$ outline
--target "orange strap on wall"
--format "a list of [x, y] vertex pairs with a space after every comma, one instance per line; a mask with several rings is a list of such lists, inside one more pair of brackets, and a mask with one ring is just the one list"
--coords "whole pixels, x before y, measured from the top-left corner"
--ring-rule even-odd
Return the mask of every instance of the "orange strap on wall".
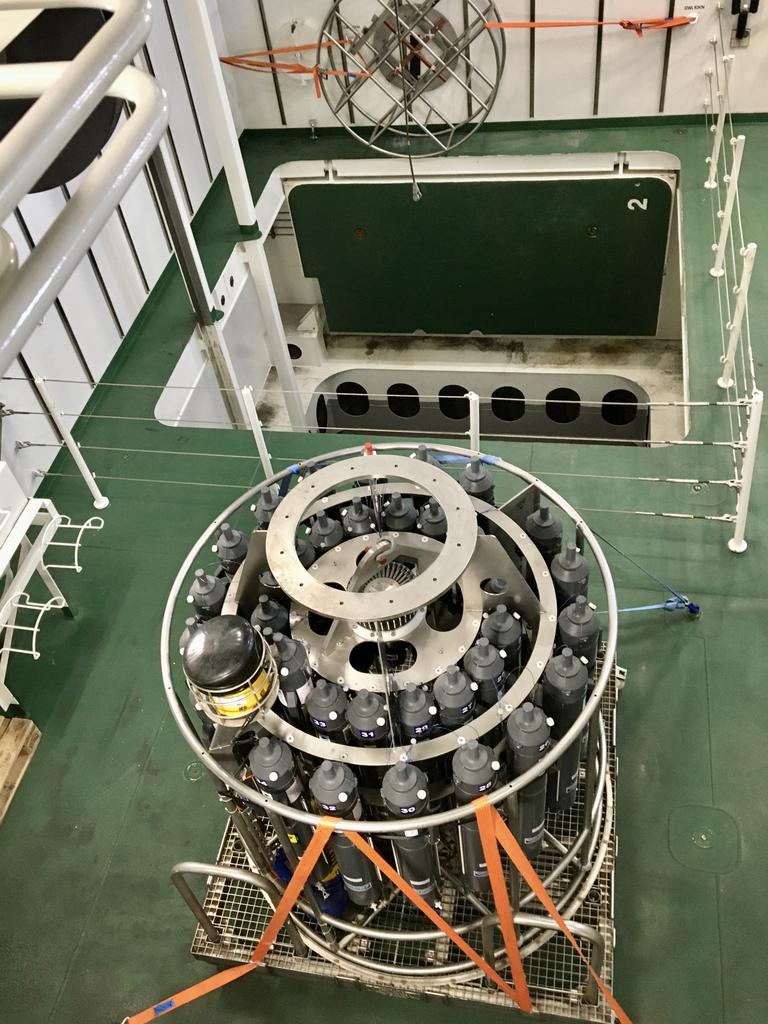
[[[473, 801], [484, 849], [487, 841], [495, 847], [497, 842], [501, 845], [516, 868], [574, 948], [596, 982], [606, 1001], [614, 1013], [619, 1024], [631, 1024], [630, 1020], [600, 977], [594, 970], [555, 905], [546, 889], [525, 854], [496, 809], [484, 798]], [[501, 921], [501, 908], [497, 900], [496, 908]]]
[[308, 880], [311, 872], [319, 858], [338, 819], [324, 818], [318, 826], [280, 900], [271, 919], [251, 957], [251, 962], [233, 967], [213, 975], [138, 1013], [126, 1018], [122, 1024], [147, 1024], [176, 1009], [228, 984], [258, 967], [273, 943], [295, 904]]
[[[222, 64], [260, 73], [280, 72], [290, 74], [312, 74], [317, 97], [321, 97], [320, 80], [321, 70], [319, 64], [309, 65], [297, 62], [293, 63], [278, 62], [273, 60], [256, 60], [252, 58], [271, 57], [308, 51], [316, 51], [318, 44], [313, 43], [251, 52], [219, 58]], [[354, 78], [371, 76], [368, 72], [343, 70], [324, 68], [321, 73], [325, 76], [348, 77]], [[319, 47], [326, 48], [337, 45], [349, 45], [349, 41], [343, 39], [336, 41], [328, 40], [320, 42]]]
[[638, 37], [642, 38], [644, 30], [660, 30], [681, 27], [694, 23], [696, 19], [692, 17], [678, 16], [680, 17], [663, 18], [627, 19], [602, 21], [582, 20], [552, 21], [489, 22], [484, 23], [487, 29], [527, 29], [550, 28], [620, 26], [623, 29], [634, 31]]

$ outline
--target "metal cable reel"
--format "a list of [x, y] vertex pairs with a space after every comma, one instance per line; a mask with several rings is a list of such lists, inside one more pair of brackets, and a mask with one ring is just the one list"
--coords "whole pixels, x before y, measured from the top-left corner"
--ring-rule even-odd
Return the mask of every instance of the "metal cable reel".
[[[169, 630], [178, 597], [211, 533], [202, 536], [180, 570], [169, 598], [163, 625], [163, 677], [171, 710], [186, 741], [241, 809], [233, 818], [253, 869], [265, 879], [286, 881], [324, 814], [343, 818], [343, 827], [367, 836], [416, 891], [491, 961], [504, 962], [471, 800], [483, 794], [502, 812], [564, 917], [578, 912], [600, 873], [608, 851], [613, 819], [610, 748], [603, 715], [615, 648], [615, 597], [606, 561], [588, 527], [563, 498], [524, 471], [497, 459], [471, 459], [455, 446], [392, 444], [368, 454], [346, 448], [288, 468], [238, 499], [211, 525], [221, 548], [223, 588], [197, 575], [190, 591], [199, 621], [190, 620], [180, 645], [190, 704], [210, 722], [201, 741], [174, 687]], [[343, 832], [336, 831], [293, 918], [312, 951], [371, 980], [373, 971], [398, 978], [410, 988], [445, 986], [476, 977], [477, 969], [396, 892], [392, 892]], [[594, 662], [599, 634], [584, 601], [589, 569], [563, 542], [566, 522], [598, 571], [609, 613], [603, 661]], [[552, 938], [548, 919], [532, 916], [533, 895], [509, 872], [522, 955], [531, 956]], [[252, 498], [258, 523], [249, 540], [229, 524], [234, 513]], [[497, 506], [494, 493], [503, 481], [513, 497]], [[266, 647], [276, 670], [265, 673]]]
[[[373, 7], [358, 0], [336, 0], [325, 18], [318, 41], [317, 59], [320, 89], [334, 116], [351, 134], [369, 148], [388, 155], [416, 157], [433, 156], [449, 152], [470, 137], [488, 117], [497, 94], [505, 61], [505, 33], [488, 30], [485, 23], [501, 20], [496, 5], [488, 0], [465, 0], [462, 15], [448, 17], [439, 9], [438, 0], [405, 3], [400, 0], [375, 0]], [[360, 17], [369, 18], [361, 27]]]

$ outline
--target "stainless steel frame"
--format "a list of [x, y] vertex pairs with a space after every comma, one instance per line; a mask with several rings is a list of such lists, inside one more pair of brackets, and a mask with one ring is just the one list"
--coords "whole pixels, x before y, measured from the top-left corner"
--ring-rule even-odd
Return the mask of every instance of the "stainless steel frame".
[[[274, 815], [316, 826], [322, 821], [321, 817], [266, 798], [228, 772], [209, 752], [199, 737], [175, 688], [171, 663], [171, 627], [177, 600], [199, 553], [219, 526], [244, 504], [251, 501], [264, 484], [271, 485], [296, 472], [299, 467], [288, 467], [267, 480], [246, 491], [223, 511], [194, 545], [179, 570], [170, 591], [161, 626], [161, 668], [164, 688], [171, 712], [183, 737], [194, 754], [212, 774], [242, 800]], [[579, 737], [597, 711], [615, 660], [618, 616], [615, 591], [607, 561], [592, 531], [576, 510], [555, 491], [532, 474], [503, 460], [491, 457], [492, 466], [515, 475], [527, 486], [532, 485], [573, 524], [596, 561], [605, 591], [608, 621], [605, 637], [604, 661], [593, 690], [582, 712], [568, 731], [533, 768], [493, 792], [488, 798], [495, 805], [509, 798], [551, 767], [565, 749]], [[369, 835], [397, 833], [412, 828], [430, 828], [461, 820], [474, 814], [470, 804], [437, 813], [403, 821], [344, 821], [336, 830], [358, 832]], [[348, 448], [306, 460], [301, 466], [318, 466], [359, 454], [359, 448]], [[465, 449], [446, 445], [432, 445], [431, 450], [437, 454], [466, 457]], [[394, 442], [377, 446], [378, 451], [416, 451], [416, 444]]]

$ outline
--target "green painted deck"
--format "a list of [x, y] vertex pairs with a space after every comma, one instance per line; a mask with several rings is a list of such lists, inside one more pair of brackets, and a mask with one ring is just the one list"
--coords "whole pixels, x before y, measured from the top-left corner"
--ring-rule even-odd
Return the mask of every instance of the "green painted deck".
[[[183, 769], [192, 759], [165, 710], [158, 669], [159, 625], [166, 594], [185, 551], [213, 516], [259, 476], [252, 438], [245, 432], [164, 428], [152, 419], [155, 402], [194, 326], [178, 273], [168, 268], [78, 424], [77, 434], [111, 502], [104, 527], [83, 552], [84, 573], [59, 577], [77, 613], [74, 621], [52, 615], [44, 625], [41, 660], [14, 659], [8, 681], [43, 732], [43, 740], [0, 832], [0, 1005], [3, 1019], [31, 1024], [116, 1021], [211, 973], [187, 953], [195, 923], [167, 879], [179, 859], [213, 859], [225, 820], [206, 782], [187, 782]], [[619, 710], [619, 754], [616, 994], [636, 1024], [751, 1024], [766, 1017], [768, 974], [760, 966], [768, 939], [768, 918], [762, 906], [768, 878], [768, 702], [765, 696], [768, 522], [768, 475], [765, 456], [757, 469], [746, 557], [728, 553], [726, 525], [588, 512], [589, 522], [614, 543], [703, 605], [700, 621], [656, 613], [625, 617], [618, 657], [630, 672]], [[509, 153], [662, 149], [681, 157], [693, 398], [714, 398], [718, 347], [716, 287], [705, 271], [711, 234], [709, 197], [702, 188], [706, 142], [703, 126], [684, 121], [649, 125], [480, 132], [464, 153]], [[589, 471], [729, 477], [729, 456], [721, 449], [635, 450], [528, 443], [494, 445], [492, 450], [544, 477], [581, 508], [652, 508], [710, 514], [732, 510], [733, 500], [716, 489], [591, 480], [557, 474]], [[173, 1015], [178, 1024], [290, 1020], [305, 1024], [366, 1020], [376, 1024], [416, 1014], [426, 1024], [502, 1018], [498, 1011], [396, 1001], [317, 981], [287, 980], [260, 971]], [[311, 143], [304, 131], [249, 133], [242, 142], [255, 190], [274, 166], [288, 159], [361, 156], [357, 143], [333, 131]], [[768, 250], [768, 205], [765, 201], [768, 124], [748, 123], [741, 203], [749, 237]], [[218, 179], [194, 223], [208, 274], [214, 281], [239, 235], [222, 180]], [[62, 511], [76, 518], [91, 514], [83, 485], [62, 456], [43, 486]], [[660, 591], [628, 563], [608, 552], [623, 606], [658, 600]], [[758, 264], [750, 297], [759, 376], [768, 314], [768, 272]], [[272, 435], [272, 453], [292, 460], [340, 444], [337, 437]], [[690, 841], [690, 831], [712, 829], [712, 858]], [[727, 437], [727, 426], [711, 427], [696, 414], [693, 435]], [[110, 388], [109, 383], [149, 384], [152, 388]]]

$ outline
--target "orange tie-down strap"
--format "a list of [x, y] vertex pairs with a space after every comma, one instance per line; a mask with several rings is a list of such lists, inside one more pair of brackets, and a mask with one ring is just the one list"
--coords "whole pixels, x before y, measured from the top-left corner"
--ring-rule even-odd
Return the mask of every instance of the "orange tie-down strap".
[[[494, 807], [484, 797], [473, 802], [489, 873], [496, 908], [514, 982], [513, 988], [445, 921], [359, 833], [349, 831], [346, 836], [385, 876], [491, 980], [525, 1013], [533, 1009], [517, 944], [509, 896], [498, 848], [499, 842], [515, 866], [559, 926], [593, 976], [620, 1024], [632, 1023], [587, 960], [521, 848]], [[222, 971], [124, 1020], [122, 1024], [146, 1024], [231, 982], [255, 969], [263, 960], [294, 906], [339, 819], [323, 818], [314, 834], [248, 963]]]
[[[611, 1008], [619, 1024], [631, 1024], [631, 1021], [585, 956], [527, 857], [496, 809], [490, 804], [486, 796], [473, 802], [493, 889], [497, 911], [503, 931], [502, 907], [509, 904], [503, 872], [501, 866], [497, 843], [501, 845], [518, 871], [571, 944], [595, 980], [606, 1001]], [[497, 886], [504, 895], [500, 903], [497, 893]], [[497, 872], [495, 882], [493, 872]]]
[[618, 26], [623, 29], [634, 31], [641, 39], [645, 30], [657, 30], [672, 29], [685, 26], [696, 22], [696, 17], [679, 16], [679, 17], [665, 17], [611, 20], [518, 21], [512, 22], [485, 22], [485, 29], [523, 29]]
[[[320, 68], [319, 64], [309, 65], [298, 62], [290, 63], [271, 60], [261, 60], [253, 58], [268, 58], [317, 50], [318, 43], [307, 44], [255, 51], [234, 55], [221, 57], [220, 62], [226, 65], [260, 73], [280, 72], [290, 74], [308, 74], [312, 76], [317, 97], [321, 96], [319, 75], [351, 78], [360, 78], [371, 77], [367, 71], [346, 69]], [[351, 45], [347, 39], [321, 41], [320, 48]]]

